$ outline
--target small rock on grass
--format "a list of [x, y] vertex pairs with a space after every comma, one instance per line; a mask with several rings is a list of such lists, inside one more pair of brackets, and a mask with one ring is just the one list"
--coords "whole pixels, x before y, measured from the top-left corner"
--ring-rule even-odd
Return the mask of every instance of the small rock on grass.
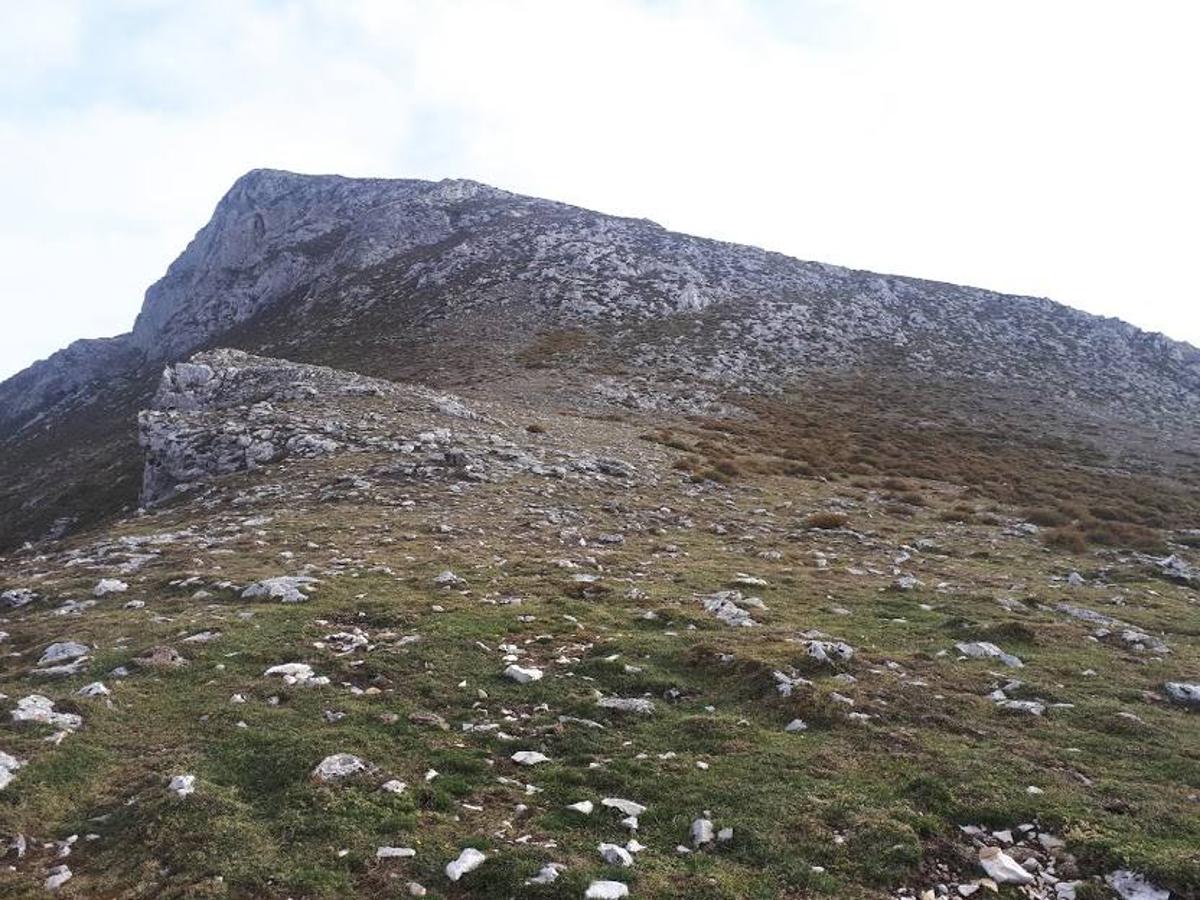
[[996, 659], [1005, 665], [1012, 668], [1023, 668], [1023, 662], [1017, 657], [1003, 651], [993, 643], [987, 642], [959, 642], [954, 646], [962, 655], [976, 659], [991, 658]]
[[1169, 699], [1178, 704], [1200, 710], [1200, 683], [1167, 682], [1164, 687]]
[[90, 653], [90, 649], [85, 645], [76, 641], [67, 641], [63, 642], [55, 642], [48, 646], [38, 661], [37, 666], [42, 667], [56, 664], [85, 656]]
[[24, 766], [24, 762], [3, 751], [0, 751], [0, 789], [6, 787], [15, 777], [16, 771]]
[[398, 859], [411, 858], [416, 855], [415, 849], [406, 847], [381, 846], [377, 848], [376, 855], [376, 859]]
[[655, 706], [652, 700], [641, 698], [630, 698], [608, 697], [599, 699], [596, 705], [601, 708], [640, 715], [653, 715], [655, 711]]
[[646, 807], [631, 800], [620, 798], [603, 798], [601, 803], [604, 807], [615, 809], [627, 816], [638, 817], [646, 811]]
[[526, 884], [531, 885], [545, 885], [553, 883], [558, 879], [560, 865], [551, 863], [542, 867], [536, 875], [526, 880]]
[[629, 851], [618, 845], [607, 843], [602, 843], [598, 845], [598, 851], [606, 863], [623, 867], [629, 867], [633, 865], [633, 858]]
[[1014, 860], [997, 847], [984, 847], [979, 850], [979, 864], [993, 880], [1001, 884], [1014, 884], [1021, 885], [1030, 884], [1035, 881], [1034, 877]]
[[504, 671], [504, 676], [509, 679], [521, 684], [524, 684], [540, 680], [544, 675], [543, 671], [539, 669], [531, 667], [522, 667], [514, 664], [507, 667]]
[[373, 768], [361, 758], [348, 753], [339, 753], [328, 756], [319, 763], [312, 773], [312, 777], [320, 782], [329, 782], [368, 772]]
[[50, 869], [48, 876], [45, 881], [45, 888], [49, 891], [56, 891], [72, 878], [73, 874], [66, 864], [56, 866]]
[[1129, 870], [1117, 870], [1105, 877], [1105, 882], [1124, 900], [1170, 900], [1170, 891], [1158, 887], [1151, 883], [1143, 876]]
[[453, 882], [459, 881], [462, 876], [476, 870], [488, 857], [477, 849], [468, 847], [462, 850], [458, 858], [447, 864], [445, 868], [445, 874]]
[[93, 595], [99, 598], [111, 593], [120, 593], [128, 590], [128, 584], [122, 581], [115, 579], [101, 579], [96, 585], [93, 590]]
[[11, 713], [12, 722], [32, 722], [48, 725], [68, 731], [75, 731], [83, 725], [82, 717], [76, 714], [57, 712], [53, 701], [42, 695], [34, 694], [25, 697], [18, 701], [17, 706]]
[[585, 900], [618, 900], [629, 896], [628, 886], [620, 882], [604, 880], [591, 882], [585, 893]]
[[260, 580], [247, 587], [241, 594], [243, 599], [276, 599], [284, 603], [296, 603], [306, 601], [318, 579], [307, 576], [282, 576]]

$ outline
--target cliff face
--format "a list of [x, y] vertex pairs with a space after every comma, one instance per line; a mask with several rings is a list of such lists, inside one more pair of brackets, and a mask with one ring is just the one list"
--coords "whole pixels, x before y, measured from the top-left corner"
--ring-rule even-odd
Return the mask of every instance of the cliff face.
[[201, 230], [163, 278], [147, 291], [146, 301], [132, 331], [133, 344], [155, 358], [173, 358], [216, 337], [298, 290], [312, 296], [336, 284], [340, 278], [416, 248], [435, 244], [452, 234], [451, 216], [456, 204], [482, 196], [505, 198], [503, 192], [468, 182], [429, 183], [416, 181], [297, 176], [285, 172], [255, 171], [238, 180], [218, 205], [211, 221]]
[[[557, 371], [561, 384], [601, 398], [623, 397], [633, 406], [655, 406], [665, 384], [695, 411], [722, 391], [772, 394], [822, 373], [867, 371], [983, 385], [1052, 402], [1063, 416], [1106, 416], [1178, 439], [1200, 415], [1200, 350], [1044, 300], [799, 261], [761, 250], [671, 233], [648, 221], [612, 217], [471, 182], [357, 179], [256, 170], [239, 179], [167, 274], [150, 288], [131, 334], [103, 341], [79, 342], [0, 385], [0, 462], [9, 462], [0, 493], [4, 506], [29, 509], [28, 473], [20, 469], [35, 444], [46, 467], [70, 456], [77, 434], [106, 426], [132, 454], [134, 413], [147, 402], [161, 368], [200, 349], [225, 345], [387, 377], [544, 390], [547, 381], [530, 382], [531, 371]], [[65, 503], [78, 473], [60, 470]]]

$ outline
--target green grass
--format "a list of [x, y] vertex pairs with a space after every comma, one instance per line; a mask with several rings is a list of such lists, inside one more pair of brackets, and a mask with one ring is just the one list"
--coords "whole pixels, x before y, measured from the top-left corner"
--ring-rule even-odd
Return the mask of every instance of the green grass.
[[[451, 498], [433, 488], [403, 486], [417, 506], [293, 503], [269, 524], [208, 548], [172, 546], [131, 581], [131, 591], [73, 619], [30, 608], [8, 616], [14, 655], [0, 660], [0, 689], [14, 699], [32, 690], [25, 671], [45, 643], [68, 635], [100, 644], [89, 672], [37, 687], [85, 716], [85, 727], [55, 748], [42, 742], [47, 730], [0, 725], [0, 747], [31, 762], [0, 796], [0, 830], [50, 840], [96, 832], [101, 839], [76, 843], [66, 897], [402, 897], [410, 879], [445, 897], [579, 897], [591, 878], [618, 877], [639, 897], [886, 897], [898, 886], [928, 887], [932, 863], [948, 860], [964, 877], [981, 875], [955, 854], [958, 824], [1010, 827], [1033, 820], [1063, 836], [1088, 873], [1131, 865], [1184, 896], [1200, 889], [1200, 717], [1142, 699], [1165, 679], [1200, 670], [1200, 608], [1186, 589], [1130, 572], [1120, 585], [1065, 590], [1049, 580], [1080, 564], [1045, 550], [1037, 537], [1001, 537], [999, 526], [942, 522], [945, 487], [913, 484], [929, 504], [892, 517], [885, 498], [852, 485], [755, 474], [735, 487], [682, 496], [682, 474], [627, 490], [520, 479]], [[169, 582], [192, 573], [238, 583], [316, 565], [322, 582], [310, 603], [254, 605], [208, 584], [213, 597], [199, 601]], [[1166, 636], [1174, 653], [1162, 664], [1087, 638], [1087, 626], [1042, 608], [1062, 598], [1099, 609]], [[116, 535], [167, 531], [188, 520], [210, 535], [265, 509], [227, 504], [234, 491], [272, 477], [261, 472], [228, 482], [212, 506], [182, 505], [114, 527]], [[625, 796], [649, 806], [637, 838], [648, 847], [631, 870], [614, 871], [600, 861], [595, 844], [626, 838], [617, 816], [600, 808], [588, 818], [565, 810], [569, 802]], [[728, 629], [706, 614], [694, 597], [726, 587], [737, 570], [765, 576], [760, 629]], [[582, 549], [530, 524], [544, 506], [581, 511], [587, 533], [624, 530], [625, 545]], [[1036, 720], [1001, 715], [985, 695], [1010, 675], [1026, 682], [1020, 695], [1076, 704]], [[886, 591], [896, 548], [935, 534], [940, 548], [910, 562], [927, 587], [905, 595]], [[379, 767], [379, 776], [318, 786], [308, 772], [333, 752], [354, 752]], [[795, 639], [810, 628], [847, 641], [858, 650], [853, 662], [836, 668], [813, 665]], [[188, 667], [112, 679], [107, 672], [157, 644], [175, 646], [190, 659]], [[673, 852], [703, 810], [736, 833], [730, 843], [684, 857]], [[958, 640], [989, 640], [1022, 657], [1027, 668], [998, 674], [988, 660], [959, 661], [951, 647]], [[607, 590], [593, 601], [572, 595], [570, 575], [552, 560], [595, 556]], [[377, 649], [341, 658], [312, 646], [326, 634], [353, 624], [372, 633]], [[328, 687], [289, 687], [261, 675], [270, 664], [306, 660], [334, 682]], [[499, 643], [513, 643], [549, 675], [525, 687], [503, 679]], [[852, 534], [804, 527], [807, 513], [836, 497], [848, 504]], [[50, 857], [38, 846], [18, 874], [0, 874], [0, 893], [31, 892]], [[451, 887], [441, 868], [468, 844], [491, 856], [480, 871]], [[642, 718], [595, 708], [595, 693], [655, 699], [656, 715]], [[289, 465], [291, 483], [304, 487], [371, 458]], [[46, 579], [48, 593], [80, 596], [95, 580], [93, 572], [65, 569]], [[773, 670], [797, 670], [815, 684], [783, 699], [774, 688]], [[197, 774], [197, 793], [182, 801], [165, 791], [166, 778], [183, 770]], [[568, 865], [554, 887], [526, 888], [523, 882], [549, 860]], [[113, 688], [113, 708], [71, 694], [99, 677]], [[437, 591], [431, 578], [447, 567], [468, 579], [469, 594]], [[374, 848], [384, 844], [416, 847], [412, 861], [376, 862]], [[553, 762], [525, 770], [508, 759], [514, 749], [542, 750]], [[517, 740], [460, 729], [464, 722], [497, 722]], [[433, 711], [450, 722], [450, 731], [410, 723], [415, 711]], [[852, 722], [834, 691], [852, 696], [869, 723]], [[215, 642], [192, 646], [179, 638], [206, 628], [223, 632]], [[375, 789], [386, 775], [409, 783], [401, 797]], [[673, 507], [653, 532], [627, 526], [656, 516], [664, 504]], [[595, 719], [604, 730], [558, 722], [560, 714]], [[18, 580], [36, 565], [16, 559], [4, 580]], [[811, 724], [803, 736], [782, 732], [796, 716]], [[1029, 601], [1016, 613], [995, 602], [1002, 595]], [[504, 594], [522, 597], [519, 606], [485, 603]], [[130, 596], [148, 601], [143, 611], [121, 608]], [[832, 559], [826, 570], [812, 564], [815, 549]], [[1126, 606], [1106, 605], [1121, 590]], [[331, 725], [324, 710], [346, 714]]]

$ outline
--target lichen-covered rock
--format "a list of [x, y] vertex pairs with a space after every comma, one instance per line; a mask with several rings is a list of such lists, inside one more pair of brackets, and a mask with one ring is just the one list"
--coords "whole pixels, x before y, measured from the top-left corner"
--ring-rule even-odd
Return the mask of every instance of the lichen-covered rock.
[[487, 857], [484, 853], [474, 848], [469, 847], [462, 850], [458, 857], [446, 865], [445, 874], [450, 881], [457, 882], [465, 875], [475, 870], [486, 861]]
[[55, 711], [55, 703], [50, 698], [35, 694], [20, 699], [11, 714], [13, 722], [30, 722], [48, 725], [67, 731], [74, 731], [81, 727], [83, 722], [82, 717], [76, 714]]
[[67, 662], [85, 657], [90, 653], [90, 647], [77, 641], [66, 641], [64, 642], [55, 642], [47, 647], [37, 662], [38, 667], [55, 666]]
[[1166, 693], [1169, 699], [1177, 704], [1195, 709], [1200, 709], [1200, 683], [1167, 682], [1164, 687]]
[[735, 627], [753, 627], [759, 624], [749, 613], [746, 608], [762, 608], [761, 600], [756, 602], [754, 598], [746, 598], [737, 590], [726, 590], [701, 598], [701, 602], [707, 611], [726, 624]]
[[245, 599], [265, 599], [278, 600], [284, 603], [295, 603], [307, 600], [315, 585], [319, 583], [318, 579], [308, 576], [278, 576], [271, 578], [263, 579], [250, 585], [243, 590], [241, 596]]
[[13, 756], [0, 750], [0, 790], [6, 787], [16, 776], [17, 770], [23, 767], [25, 763]]
[[375, 767], [353, 754], [345, 753], [338, 753], [325, 757], [314, 769], [311, 776], [318, 782], [332, 782], [371, 772]]

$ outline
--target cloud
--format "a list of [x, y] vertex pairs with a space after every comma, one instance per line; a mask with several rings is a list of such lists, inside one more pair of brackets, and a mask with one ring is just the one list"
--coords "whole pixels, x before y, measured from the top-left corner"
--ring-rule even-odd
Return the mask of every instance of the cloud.
[[256, 166], [400, 177], [463, 176], [608, 211], [649, 217], [675, 229], [761, 245], [807, 258], [1042, 295], [1200, 341], [1200, 308], [1187, 268], [1200, 189], [1194, 164], [1200, 145], [1190, 94], [1200, 67], [1187, 42], [1200, 18], [1190, 4], [1089, 2], [969, 4], [947, 0], [756, 2], [472, 0], [268, 0], [195, 4], [125, 0], [109, 5], [60, 3], [0, 6], [12, 26], [0, 38], [0, 195], [0, 263], [10, 275], [0, 299], [0, 377], [75, 337], [128, 329], [145, 288], [180, 251], [237, 174]]

